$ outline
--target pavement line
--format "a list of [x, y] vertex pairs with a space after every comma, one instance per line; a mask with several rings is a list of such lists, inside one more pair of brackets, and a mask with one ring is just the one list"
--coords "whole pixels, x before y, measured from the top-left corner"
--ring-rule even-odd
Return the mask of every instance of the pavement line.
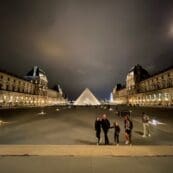
[[172, 145], [168, 146], [164, 145], [165, 146], [104, 146], [76, 145], [0, 145], [0, 156], [173, 156], [173, 147]]

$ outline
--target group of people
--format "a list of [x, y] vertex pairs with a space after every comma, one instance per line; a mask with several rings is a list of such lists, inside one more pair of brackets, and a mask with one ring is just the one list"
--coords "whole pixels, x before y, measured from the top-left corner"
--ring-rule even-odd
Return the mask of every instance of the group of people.
[[[114, 122], [112, 126], [110, 123], [110, 122], [107, 117], [106, 114], [103, 114], [103, 115], [96, 118], [95, 123], [95, 127], [97, 140], [97, 144], [98, 146], [101, 142], [101, 129], [103, 130], [105, 141], [105, 145], [108, 145], [109, 143], [108, 133], [110, 128], [113, 128], [114, 130], [114, 143], [118, 145], [119, 145], [119, 135], [121, 130], [119, 125], [117, 121]], [[131, 144], [132, 140], [131, 142], [131, 135], [133, 127], [133, 124], [128, 115], [126, 115], [124, 119], [125, 138], [125, 144]]]
[[[114, 137], [113, 135], [114, 140], [114, 144], [119, 145], [119, 138], [120, 132], [121, 130], [119, 125], [117, 121], [113, 122], [112, 126], [109, 121], [106, 114], [101, 115], [103, 116], [98, 116], [95, 121], [95, 128], [97, 141], [97, 145], [99, 145], [101, 142], [101, 131], [103, 130], [105, 141], [105, 145], [107, 145], [109, 144], [109, 140], [108, 135], [109, 129], [114, 129]], [[132, 120], [131, 120], [129, 115], [125, 115], [124, 118], [124, 130], [125, 144], [132, 144], [132, 134], [133, 124]], [[149, 116], [147, 115], [143, 112], [142, 115], [143, 133], [143, 137], [151, 136], [150, 132], [149, 121]]]

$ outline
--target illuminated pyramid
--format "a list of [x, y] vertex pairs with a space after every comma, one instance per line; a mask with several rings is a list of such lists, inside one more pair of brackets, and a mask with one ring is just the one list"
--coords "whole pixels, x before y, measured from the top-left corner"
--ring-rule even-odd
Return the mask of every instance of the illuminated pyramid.
[[79, 105], [83, 106], [88, 105], [94, 105], [92, 106], [96, 105], [100, 105], [100, 102], [98, 100], [88, 88], [87, 87], [77, 99], [74, 103], [74, 105]]

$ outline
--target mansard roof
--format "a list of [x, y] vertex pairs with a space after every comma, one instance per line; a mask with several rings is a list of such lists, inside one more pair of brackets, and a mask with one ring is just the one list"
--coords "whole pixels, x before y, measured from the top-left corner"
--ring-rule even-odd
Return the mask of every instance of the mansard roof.
[[34, 66], [27, 74], [26, 76], [32, 76], [36, 77], [39, 76], [40, 73], [44, 75], [46, 75], [44, 71], [40, 68], [38, 66]]

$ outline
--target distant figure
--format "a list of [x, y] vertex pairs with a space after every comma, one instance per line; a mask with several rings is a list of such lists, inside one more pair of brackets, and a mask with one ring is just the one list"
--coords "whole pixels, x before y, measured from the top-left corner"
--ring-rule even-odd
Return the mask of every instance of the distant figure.
[[131, 136], [132, 138], [132, 134], [133, 124], [128, 115], [126, 115], [124, 121], [125, 135], [125, 144], [131, 144], [132, 143]]
[[114, 128], [114, 143], [118, 145], [119, 145], [119, 137], [120, 131], [120, 127], [117, 121], [116, 121], [112, 124], [114, 125], [110, 127], [113, 128]]
[[105, 141], [105, 145], [109, 144], [108, 133], [110, 127], [110, 123], [108, 119], [107, 118], [106, 114], [105, 113], [102, 117], [102, 128], [104, 133]]
[[120, 118], [121, 116], [121, 112], [118, 108], [117, 106], [115, 109], [115, 115], [119, 116]]
[[101, 144], [100, 143], [100, 141], [101, 137], [100, 139], [101, 129], [101, 118], [99, 117], [97, 117], [95, 121], [95, 128], [97, 141], [97, 145]]
[[150, 132], [150, 128], [149, 121], [150, 119], [148, 115], [146, 115], [143, 111], [142, 115], [142, 119], [143, 129], [143, 136], [141, 137], [145, 137], [149, 136], [150, 137], [151, 136]]

